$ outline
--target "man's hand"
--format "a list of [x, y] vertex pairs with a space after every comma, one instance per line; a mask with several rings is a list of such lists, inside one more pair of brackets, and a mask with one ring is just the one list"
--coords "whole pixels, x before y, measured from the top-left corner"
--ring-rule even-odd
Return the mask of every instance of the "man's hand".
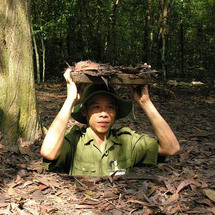
[[65, 81], [66, 79], [67, 87], [67, 99], [71, 99], [71, 100], [76, 102], [76, 100], [77, 102], [79, 98], [80, 100], [80, 95], [78, 93], [77, 87], [75, 83], [72, 79], [71, 76], [71, 71], [73, 71], [69, 68], [65, 71], [64, 75]]
[[150, 99], [148, 89], [148, 85], [146, 85], [139, 87], [135, 88], [131, 86], [129, 87], [132, 95], [133, 95], [134, 100], [139, 103], [143, 103], [149, 101]]
[[[137, 103], [144, 103], [148, 101], [150, 101], [150, 99], [148, 89], [148, 85], [143, 85], [145, 86], [137, 86], [135, 89], [133, 86], [129, 86], [129, 88], [134, 99]], [[146, 63], [144, 63], [144, 67], [145, 66], [149, 68], [151, 68], [151, 65], [149, 65]]]
[[84, 85], [80, 85], [80, 92], [78, 89], [76, 83], [72, 80], [71, 75], [71, 71], [73, 71], [69, 68], [65, 71], [64, 75], [65, 81], [66, 79], [67, 87], [67, 100], [68, 100], [72, 101], [76, 103], [79, 99], [80, 101], [82, 90], [83, 92]]
[[68, 122], [70, 118], [72, 110], [76, 102], [80, 99], [81, 95], [79, 92], [75, 82], [72, 80], [71, 75], [71, 69], [69, 68], [65, 71], [64, 75], [67, 85], [67, 98], [58, 114], [55, 118], [50, 127], [43, 142], [40, 153], [45, 158], [49, 160], [55, 160], [59, 157], [61, 153], [61, 149], [64, 138], [64, 137]]
[[180, 146], [175, 136], [175, 135], [170, 127], [164, 119], [157, 110], [151, 100], [149, 96], [148, 87], [146, 84], [145, 86], [134, 88], [133, 86], [129, 86], [131, 92], [135, 101], [140, 104], [141, 107], [148, 117], [154, 129], [156, 135], [159, 141], [159, 148], [158, 150], [159, 154], [168, 155], [173, 155], [177, 153], [180, 149]]

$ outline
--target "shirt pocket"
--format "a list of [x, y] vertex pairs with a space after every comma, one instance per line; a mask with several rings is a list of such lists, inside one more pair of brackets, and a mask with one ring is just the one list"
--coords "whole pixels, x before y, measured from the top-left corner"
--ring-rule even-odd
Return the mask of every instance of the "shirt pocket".
[[73, 173], [71, 174], [76, 175], [83, 176], [81, 175], [94, 176], [96, 172], [96, 170], [95, 163], [91, 162], [87, 162], [75, 159], [74, 162], [73, 169]]

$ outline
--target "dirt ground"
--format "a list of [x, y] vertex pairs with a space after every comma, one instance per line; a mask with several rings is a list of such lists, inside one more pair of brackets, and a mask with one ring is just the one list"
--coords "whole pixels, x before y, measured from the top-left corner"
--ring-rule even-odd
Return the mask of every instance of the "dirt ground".
[[[166, 85], [158, 84], [150, 87], [150, 93], [152, 100], [157, 108], [173, 129], [181, 145], [181, 150], [179, 154], [173, 157], [161, 158], [157, 167], [140, 166], [135, 168], [134, 173], [123, 177], [103, 178], [74, 177], [63, 174], [44, 171], [39, 153], [42, 140], [32, 143], [19, 139], [18, 147], [9, 148], [0, 144], [0, 214], [18, 214], [22, 215], [31, 214], [86, 214], [112, 214], [116, 215], [129, 214], [135, 215], [162, 214], [215, 214], [215, 171], [214, 167], [215, 159], [215, 88], [204, 85], [194, 85], [183, 83], [170, 82]], [[57, 83], [50, 83], [37, 87], [38, 104], [43, 124], [47, 129], [60, 109], [62, 104], [66, 97], [66, 91], [65, 84]], [[154, 133], [147, 117], [135, 103], [133, 112], [127, 117], [117, 122], [116, 127], [127, 125], [141, 133], [147, 133], [153, 137]], [[128, 99], [127, 90], [118, 86], [116, 91]], [[76, 122], [70, 120], [68, 127]], [[0, 140], [4, 138], [4, 134], [0, 133]]]

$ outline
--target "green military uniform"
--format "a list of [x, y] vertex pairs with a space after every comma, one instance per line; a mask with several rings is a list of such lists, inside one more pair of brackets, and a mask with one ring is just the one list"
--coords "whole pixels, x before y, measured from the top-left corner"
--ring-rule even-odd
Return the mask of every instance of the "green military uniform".
[[119, 129], [111, 129], [109, 137], [105, 141], [105, 148], [104, 152], [101, 152], [98, 144], [93, 138], [92, 132], [91, 128], [86, 128], [82, 130], [77, 126], [73, 126], [66, 135], [62, 147], [61, 154], [57, 160], [53, 161], [49, 161], [44, 159], [44, 163], [45, 169], [50, 170], [61, 170], [72, 175], [104, 176], [110, 175], [115, 171], [123, 171], [126, 173], [132, 170], [133, 166], [138, 163], [149, 164], [156, 165], [157, 161], [158, 149], [158, 143], [156, 139], [144, 134], [140, 135], [131, 130], [130, 128], [126, 127]]

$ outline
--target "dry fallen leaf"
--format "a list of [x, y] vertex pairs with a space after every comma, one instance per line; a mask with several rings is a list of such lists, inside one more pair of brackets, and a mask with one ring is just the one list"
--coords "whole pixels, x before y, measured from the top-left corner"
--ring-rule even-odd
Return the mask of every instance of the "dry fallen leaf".
[[211, 200], [214, 202], [215, 202], [215, 191], [211, 189], [203, 189], [202, 192], [204, 194]]
[[182, 160], [186, 160], [190, 158], [190, 152], [192, 152], [194, 148], [193, 146], [189, 148], [186, 152], [182, 153], [179, 154], [179, 155]]
[[185, 160], [189, 159], [190, 155], [190, 153], [185, 153], [187, 152], [179, 154], [181, 159], [184, 160]]
[[43, 184], [41, 184], [37, 187], [40, 188], [38, 189], [42, 191], [48, 188], [49, 187]]
[[22, 169], [24, 169], [28, 166], [25, 164], [16, 164], [16, 166]]
[[0, 145], [0, 154], [3, 154], [3, 149], [4, 147], [1, 143]]
[[74, 205], [74, 208], [77, 209], [92, 209], [96, 206], [90, 205], [76, 205], [78, 204]]
[[200, 199], [195, 201], [198, 202], [196, 203], [203, 204], [207, 205], [211, 207], [215, 206], [214, 205], [209, 199]]
[[23, 184], [22, 188], [26, 188], [25, 187], [33, 184], [35, 182], [31, 181], [27, 181]]
[[10, 187], [8, 189], [8, 194], [12, 196], [16, 196], [17, 194], [14, 188]]
[[32, 198], [35, 200], [44, 200], [45, 198], [45, 197], [39, 189], [35, 191], [32, 193]]
[[215, 207], [208, 209], [212, 214], [215, 214]]
[[174, 194], [168, 199], [166, 200], [168, 201], [163, 202], [162, 205], [169, 205], [173, 203], [179, 199], [179, 195], [180, 194], [176, 193]]
[[183, 189], [189, 185], [193, 184], [198, 187], [202, 186], [201, 185], [193, 179], [187, 179], [189, 180], [185, 180], [181, 182], [176, 191], [176, 193], [178, 193]]
[[30, 148], [28, 147], [21, 147], [20, 145], [19, 150], [22, 155], [27, 155], [31, 157], [32, 155], [33, 157], [33, 154]]
[[166, 179], [167, 180], [164, 180], [165, 185], [169, 192], [173, 193], [172, 194], [176, 192], [174, 191], [176, 191], [174, 186], [172, 184], [170, 180]]
[[144, 215], [151, 215], [155, 213], [150, 209], [146, 209], [143, 214]]

